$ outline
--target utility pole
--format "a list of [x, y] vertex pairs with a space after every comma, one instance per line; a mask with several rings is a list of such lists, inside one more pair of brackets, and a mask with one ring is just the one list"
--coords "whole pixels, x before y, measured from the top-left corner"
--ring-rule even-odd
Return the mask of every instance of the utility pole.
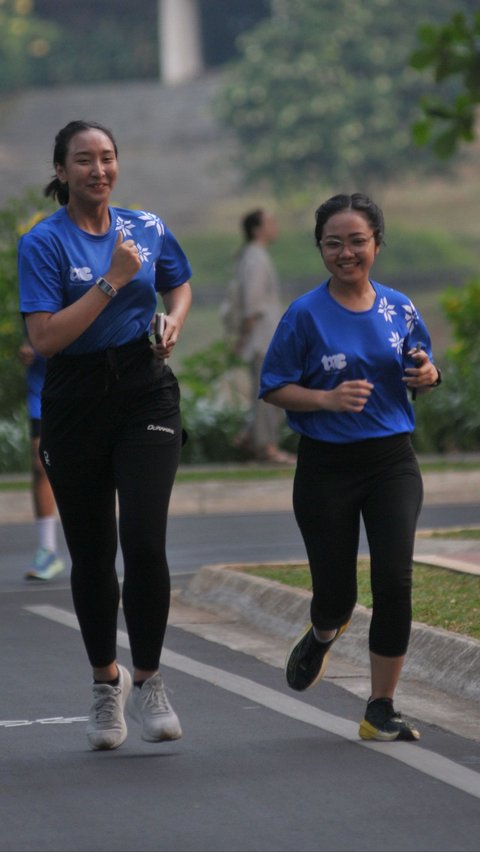
[[270, 0], [271, 9], [272, 17], [277, 18], [285, 23], [288, 19], [288, 0]]
[[202, 38], [198, 0], [158, 0], [158, 16], [160, 59], [159, 63], [161, 80], [165, 85], [172, 85], [193, 79], [202, 73], [204, 67], [202, 51]]

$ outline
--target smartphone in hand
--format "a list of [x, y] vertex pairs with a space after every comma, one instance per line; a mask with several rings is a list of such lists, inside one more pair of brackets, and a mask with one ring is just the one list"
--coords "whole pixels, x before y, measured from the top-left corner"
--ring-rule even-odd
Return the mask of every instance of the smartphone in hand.
[[[412, 401], [415, 401], [417, 396], [417, 389], [413, 387], [411, 394]], [[415, 351], [418, 352], [422, 351], [422, 345], [418, 342], [415, 348]], [[422, 363], [420, 359], [414, 359], [414, 362], [416, 366], [421, 366], [421, 362]]]
[[165, 313], [155, 313], [155, 322], [154, 331], [156, 343], [161, 343], [165, 329]]

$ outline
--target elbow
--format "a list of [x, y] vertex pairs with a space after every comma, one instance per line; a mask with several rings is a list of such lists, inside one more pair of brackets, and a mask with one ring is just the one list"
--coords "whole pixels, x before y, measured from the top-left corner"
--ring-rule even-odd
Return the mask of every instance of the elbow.
[[51, 347], [44, 345], [34, 347], [37, 352], [42, 356], [47, 359], [53, 357], [60, 350], [56, 349], [52, 349]]
[[59, 348], [53, 346], [51, 341], [48, 340], [48, 336], [43, 334], [36, 329], [32, 329], [27, 326], [29, 339], [33, 348], [37, 353], [45, 358], [49, 358], [56, 354], [59, 350]]
[[37, 353], [45, 358], [51, 358], [60, 351], [63, 347], [56, 344], [52, 337], [48, 323], [49, 315], [32, 314], [26, 316], [26, 323], [28, 338], [32, 346]]
[[31, 338], [31, 342], [34, 349], [38, 354], [45, 358], [49, 358], [54, 356], [60, 349], [52, 347], [51, 343], [43, 339], [39, 336], [34, 336], [34, 339]]
[[279, 393], [278, 389], [274, 389], [266, 392], [263, 396], [265, 402], [276, 406], [281, 408], [283, 407], [281, 399], [279, 399]]

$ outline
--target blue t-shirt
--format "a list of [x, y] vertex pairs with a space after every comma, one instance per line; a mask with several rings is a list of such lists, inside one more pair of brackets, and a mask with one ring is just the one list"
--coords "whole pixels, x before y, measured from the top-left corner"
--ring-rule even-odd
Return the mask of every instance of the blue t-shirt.
[[415, 365], [407, 352], [419, 344], [431, 358], [431, 340], [423, 320], [408, 297], [397, 291], [376, 282], [371, 282], [376, 294], [375, 302], [368, 311], [352, 312], [332, 298], [326, 280], [319, 287], [295, 300], [286, 311], [277, 328], [265, 357], [261, 375], [259, 396], [290, 383], [316, 389], [329, 390], [346, 380], [365, 379], [375, 385], [362, 413], [319, 411], [304, 412], [287, 411], [287, 420], [293, 430], [314, 439], [336, 443], [347, 443], [413, 431], [415, 423], [414, 412], [403, 380], [405, 367]]
[[36, 352], [33, 362], [27, 369], [26, 375], [27, 385], [27, 406], [28, 414], [31, 419], [41, 419], [41, 398], [42, 390], [45, 378], [47, 360]]
[[70, 218], [64, 206], [52, 215], [41, 221], [20, 239], [18, 253], [20, 310], [25, 314], [41, 311], [56, 312], [78, 300], [92, 285], [98, 277], [107, 273], [119, 230], [124, 239], [134, 239], [143, 265], [126, 287], [122, 287], [92, 324], [64, 352], [73, 354], [97, 351], [119, 346], [138, 338], [149, 329], [149, 324], [157, 306], [157, 292], [164, 293], [188, 281], [191, 276], [191, 268], [187, 258], [174, 236], [155, 213], [110, 207], [110, 228], [106, 234], [94, 235], [81, 230]]

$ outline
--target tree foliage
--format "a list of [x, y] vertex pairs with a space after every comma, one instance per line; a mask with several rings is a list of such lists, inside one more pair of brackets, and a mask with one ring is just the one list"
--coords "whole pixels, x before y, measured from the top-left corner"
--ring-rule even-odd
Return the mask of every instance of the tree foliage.
[[18, 348], [24, 336], [24, 331], [19, 312], [17, 274], [17, 246], [20, 235], [27, 230], [40, 218], [53, 209], [52, 204], [34, 191], [30, 191], [20, 198], [11, 200], [0, 212], [0, 418], [12, 416], [24, 400], [25, 393], [24, 368], [18, 358]]
[[409, 130], [422, 90], [426, 91], [428, 84], [420, 82], [408, 61], [415, 39], [414, 22], [430, 17], [438, 21], [447, 16], [449, 8], [448, 0], [425, 0], [421, 5], [415, 0], [370, 0], [367, 4], [353, 0], [327, 0], [319, 4], [307, 0], [289, 0], [284, 13], [262, 22], [240, 40], [242, 58], [232, 66], [229, 79], [218, 101], [218, 114], [235, 133], [239, 142], [238, 163], [248, 183], [266, 180], [279, 190], [287, 190], [316, 181], [346, 188], [369, 189], [373, 184], [413, 170], [432, 167], [434, 159], [428, 151], [415, 149]]
[[34, 84], [43, 74], [45, 66], [48, 62], [49, 54], [61, 37], [61, 30], [55, 23], [43, 20], [34, 14], [33, 0], [0, 0], [0, 90], [9, 91]]
[[96, 0], [84, 0], [80, 3], [60, 0], [0, 0], [0, 92], [12, 92], [27, 86], [43, 86], [73, 84], [110, 80], [152, 78], [158, 77], [157, 3], [150, 0], [136, 0], [134, 16], [130, 0], [110, 0], [101, 4]]
[[[475, 136], [476, 109], [480, 101], [480, 10], [473, 14], [470, 21], [462, 11], [457, 11], [446, 24], [439, 26], [431, 23], [423, 25], [418, 32], [419, 45], [410, 58], [412, 67], [418, 70], [430, 70], [437, 85], [436, 91], [423, 97], [420, 104], [424, 116], [413, 124], [413, 137], [420, 146], [431, 142], [434, 151], [441, 159], [452, 156], [462, 141], [471, 142]], [[456, 82], [454, 93], [444, 93], [441, 86], [448, 81]]]
[[[480, 101], [480, 12], [473, 10], [470, 18], [458, 9], [444, 25], [426, 24], [418, 30], [419, 45], [410, 58], [413, 69], [430, 71], [435, 83], [435, 91], [422, 99], [420, 103], [424, 116], [413, 124], [413, 136], [418, 145], [431, 144], [432, 149], [439, 158], [449, 158], [456, 152], [462, 142], [470, 143], [474, 140], [477, 107]], [[443, 392], [435, 395], [430, 404], [422, 411], [417, 421], [417, 438], [420, 448], [444, 451], [453, 450], [478, 450], [480, 446], [480, 410], [478, 404], [480, 390], [480, 278], [468, 282], [462, 290], [450, 288], [442, 295], [441, 303], [452, 330], [453, 344], [446, 353]]]
[[[159, 79], [159, 32], [162, 22], [158, 15], [160, 0], [106, 0], [19, 0], [0, 0], [0, 92], [11, 91], [27, 86], [44, 86], [141, 79]], [[204, 59], [207, 67], [221, 65], [235, 54], [234, 42], [238, 33], [250, 28], [270, 12], [270, 0], [197, 0], [201, 28]]]
[[440, 387], [417, 405], [417, 425], [414, 435], [415, 444], [418, 450], [426, 452], [478, 451], [480, 447], [480, 408], [478, 404], [480, 393], [480, 338], [478, 332], [480, 325], [480, 280], [472, 279], [461, 289], [450, 287], [441, 295], [441, 305], [451, 327], [453, 342], [445, 354], [442, 366], [443, 383]]

